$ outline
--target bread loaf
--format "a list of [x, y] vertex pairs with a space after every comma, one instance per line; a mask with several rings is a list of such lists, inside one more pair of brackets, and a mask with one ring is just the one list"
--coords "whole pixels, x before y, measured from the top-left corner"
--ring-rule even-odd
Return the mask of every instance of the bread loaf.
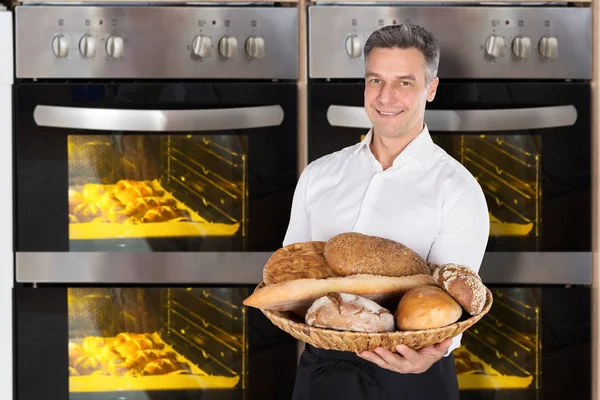
[[445, 290], [471, 315], [476, 315], [480, 313], [485, 305], [486, 299], [486, 289], [477, 273], [470, 269], [469, 267], [455, 264], [444, 264], [438, 266], [433, 273], [434, 280]]
[[325, 242], [319, 241], [309, 241], [300, 243], [290, 244], [274, 252], [267, 262], [263, 269], [263, 282], [268, 285], [295, 279], [314, 278], [325, 278], [338, 276], [328, 265], [323, 254]]
[[339, 330], [366, 332], [390, 332], [395, 330], [394, 316], [386, 309], [374, 302], [366, 298], [351, 294], [336, 292], [332, 292], [316, 300], [308, 310], [305, 317], [306, 323], [311, 326]]
[[427, 264], [416, 252], [404, 245], [393, 240], [352, 232], [339, 234], [333, 237], [325, 244], [324, 255], [332, 270], [338, 274], [344, 276], [359, 274], [369, 274], [385, 276], [394, 276], [398, 277], [422, 274], [432, 274]]
[[395, 312], [395, 319], [398, 329], [404, 331], [439, 328], [455, 322], [462, 316], [462, 308], [455, 300], [442, 289], [436, 286], [430, 286], [415, 288], [407, 292], [401, 299]]
[[426, 274], [401, 277], [392, 277], [372, 275], [356, 275], [344, 277], [334, 277], [326, 279], [296, 279], [264, 286], [255, 290], [250, 296], [243, 301], [244, 305], [262, 309], [277, 311], [292, 311], [303, 315], [317, 298], [324, 296], [330, 292], [340, 292], [353, 294], [365, 297], [376, 302], [384, 307], [395, 302], [392, 306], [395, 307], [403, 294], [415, 287], [435, 284], [431, 275]]

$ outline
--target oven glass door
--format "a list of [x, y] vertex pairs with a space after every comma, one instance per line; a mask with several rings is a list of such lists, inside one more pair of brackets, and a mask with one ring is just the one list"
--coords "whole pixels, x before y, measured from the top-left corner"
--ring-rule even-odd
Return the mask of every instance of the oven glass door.
[[[492, 267], [486, 269], [492, 274], [485, 279], [503, 282], [508, 272], [517, 281], [557, 283], [548, 278], [561, 275], [561, 283], [591, 283], [591, 176], [590, 86], [582, 83], [549, 83], [449, 82], [441, 81], [435, 100], [427, 105], [425, 119], [434, 142], [468, 169], [482, 186], [488, 205], [490, 221], [490, 233], [485, 262]], [[364, 83], [331, 83], [314, 83], [309, 86], [309, 161], [359, 142], [371, 127], [363, 106]], [[538, 270], [524, 275], [519, 269], [524, 263]]]
[[244, 307], [241, 301], [251, 293], [252, 288], [243, 286], [195, 287], [51, 287], [35, 288], [19, 286], [16, 297], [17, 333], [16, 367], [18, 400], [44, 399], [46, 393], [65, 399], [192, 399], [275, 399], [290, 398], [296, 370], [297, 344], [293, 338], [277, 328], [257, 310]]
[[570, 398], [589, 399], [591, 395], [591, 288], [584, 286], [489, 286], [494, 296], [494, 302], [489, 312], [475, 325], [464, 332], [460, 347], [454, 353], [461, 398], [467, 400], [499, 400], [503, 399], [518, 400], [541, 400]]
[[198, 83], [60, 84], [26, 83], [16, 85], [16, 145], [17, 251], [28, 252], [206, 251], [211, 252], [270, 251], [280, 247], [286, 229], [291, 200], [297, 177], [295, 85], [282, 83]]

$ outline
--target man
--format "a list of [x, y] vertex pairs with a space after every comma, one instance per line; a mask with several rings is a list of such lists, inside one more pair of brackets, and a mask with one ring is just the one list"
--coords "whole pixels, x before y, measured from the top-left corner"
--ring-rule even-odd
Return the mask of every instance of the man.
[[[366, 42], [364, 51], [366, 62], [364, 106], [373, 127], [362, 142], [321, 158], [311, 163], [302, 173], [295, 192], [290, 221], [284, 244], [314, 240], [326, 241], [336, 234], [353, 231], [395, 240], [408, 246], [434, 264], [453, 263], [466, 265], [478, 272], [487, 244], [489, 229], [489, 218], [485, 199], [479, 184], [464, 167], [433, 142], [424, 121], [425, 104], [434, 100], [439, 81], [437, 77], [440, 49], [434, 37], [421, 27], [410, 25], [385, 26], [372, 34]], [[417, 351], [399, 345], [395, 354], [382, 348], [357, 354], [323, 350], [306, 345], [300, 361], [293, 400], [342, 399], [458, 399], [458, 388], [452, 352], [461, 343], [458, 337]]]

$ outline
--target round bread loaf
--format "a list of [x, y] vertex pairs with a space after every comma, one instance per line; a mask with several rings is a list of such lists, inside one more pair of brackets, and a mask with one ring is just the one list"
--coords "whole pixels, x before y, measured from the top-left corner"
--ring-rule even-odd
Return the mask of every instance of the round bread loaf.
[[390, 311], [370, 300], [356, 295], [338, 292], [332, 292], [324, 296], [317, 299], [308, 310], [305, 317], [306, 323], [311, 326], [344, 331], [375, 332], [390, 332], [395, 330], [394, 318]]
[[435, 286], [424, 286], [411, 289], [405, 294], [400, 301], [396, 310], [395, 315], [396, 326], [399, 330], [406, 331], [439, 328], [448, 325], [457, 321], [462, 316], [462, 308], [453, 298], [442, 289]]
[[323, 254], [324, 250], [325, 242], [319, 241], [304, 242], [291, 244], [279, 249], [272, 254], [263, 269], [263, 282], [268, 285], [298, 279], [306, 279], [310, 278], [319, 279], [338, 276], [328, 265]]
[[343, 276], [362, 274], [369, 274], [385, 276], [406, 276], [422, 274], [431, 274], [431, 270], [426, 262], [414, 251], [401, 243], [388, 239], [351, 232], [335, 235], [325, 244], [324, 255], [326, 260], [334, 272]]
[[486, 297], [486, 289], [477, 273], [466, 266], [454, 264], [444, 264], [438, 266], [433, 273], [433, 277], [437, 284], [445, 290], [471, 315], [476, 315], [480, 313], [485, 305]]

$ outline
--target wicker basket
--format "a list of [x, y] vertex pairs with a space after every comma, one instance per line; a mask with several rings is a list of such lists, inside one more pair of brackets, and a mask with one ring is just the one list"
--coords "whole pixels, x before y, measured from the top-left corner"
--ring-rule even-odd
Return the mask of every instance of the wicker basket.
[[[306, 324], [296, 315], [290, 312], [282, 312], [267, 310], [261, 310], [266, 317], [275, 325], [295, 338], [316, 347], [329, 350], [348, 351], [354, 352], [368, 350], [373, 350], [378, 347], [382, 347], [394, 352], [397, 345], [403, 344], [415, 350], [444, 341], [445, 339], [454, 337], [463, 332], [477, 322], [490, 310], [493, 300], [491, 291], [486, 288], [486, 303], [481, 313], [440, 328], [414, 331], [401, 331], [381, 333], [373, 333], [342, 331], [313, 327]], [[257, 289], [263, 286], [262, 281]]]

